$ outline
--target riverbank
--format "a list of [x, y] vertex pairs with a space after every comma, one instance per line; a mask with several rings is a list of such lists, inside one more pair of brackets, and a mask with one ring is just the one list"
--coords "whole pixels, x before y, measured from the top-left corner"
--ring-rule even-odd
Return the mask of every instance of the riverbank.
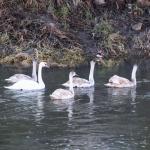
[[35, 0], [34, 2], [29, 0], [23, 2], [11, 0], [11, 3], [7, 1], [2, 0], [0, 7], [1, 7], [0, 16], [1, 16], [0, 43], [0, 64], [13, 64], [20, 63], [24, 65], [31, 64], [33, 57], [39, 60], [44, 60], [49, 62], [52, 66], [67, 67], [77, 66], [85, 63], [96, 56], [97, 52], [101, 51], [104, 56], [104, 60], [114, 63], [113, 62], [122, 58], [132, 57], [141, 58], [150, 58], [150, 21], [149, 17], [150, 13], [148, 5], [142, 7], [135, 1], [129, 5], [129, 3], [114, 3], [107, 1], [104, 3], [94, 3], [90, 1], [78, 1], [78, 3], [72, 3], [75, 1], [61, 1], [53, 2], [45, 1], [41, 3]]

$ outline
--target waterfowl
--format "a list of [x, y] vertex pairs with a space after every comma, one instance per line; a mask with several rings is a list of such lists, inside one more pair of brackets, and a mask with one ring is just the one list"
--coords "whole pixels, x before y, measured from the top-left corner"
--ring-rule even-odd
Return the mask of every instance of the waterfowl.
[[73, 78], [76, 74], [76, 73], [72, 71], [72, 72], [69, 73], [69, 90], [67, 89], [57, 89], [49, 96], [53, 99], [61, 99], [59, 100], [68, 99], [72, 99], [74, 96], [73, 82]]
[[45, 87], [45, 85], [42, 79], [42, 68], [44, 67], [48, 67], [47, 63], [46, 62], [42, 62], [39, 64], [38, 73], [38, 82], [31, 80], [24, 80], [24, 79], [17, 82], [10, 86], [6, 86], [4, 87], [8, 89], [19, 90], [35, 90], [44, 89]]
[[133, 67], [131, 77], [131, 81], [125, 78], [121, 77], [117, 75], [115, 75], [110, 78], [108, 83], [103, 85], [106, 85], [104, 86], [111, 87], [115, 87], [119, 88], [126, 87], [131, 87], [136, 86], [136, 73], [138, 66], [135, 64]]
[[[73, 80], [73, 87], [78, 87], [83, 88], [90, 87], [94, 86], [95, 82], [94, 79], [94, 75], [95, 61], [91, 61], [90, 63], [90, 67], [89, 80], [84, 79], [79, 77], [74, 77]], [[67, 83], [62, 84], [63, 86], [68, 87], [69, 87], [69, 81], [65, 82]]]
[[6, 79], [4, 79], [8, 82], [15, 83], [21, 80], [30, 80], [37, 81], [36, 67], [37, 63], [36, 61], [33, 61], [32, 75], [32, 77], [29, 76], [24, 74], [16, 74]]

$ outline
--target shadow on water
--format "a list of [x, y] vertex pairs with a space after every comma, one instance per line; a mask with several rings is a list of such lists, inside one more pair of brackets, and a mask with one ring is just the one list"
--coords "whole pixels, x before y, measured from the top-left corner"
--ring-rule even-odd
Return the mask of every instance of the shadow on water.
[[[5, 78], [14, 73], [12, 68], [0, 66], [0, 73], [1, 77], [0, 81], [0, 149], [14, 150], [18, 149], [25, 150], [29, 149], [34, 150], [62, 149], [69, 150], [76, 149], [97, 150], [101, 149], [102, 150], [145, 150], [150, 149], [150, 120], [149, 116], [150, 112], [150, 74], [149, 70], [150, 68], [149, 63], [142, 62], [139, 66], [137, 73], [138, 84], [136, 88], [124, 88], [120, 89], [116, 88], [106, 88], [104, 85], [112, 75], [117, 74], [130, 79], [132, 67], [133, 63], [128, 63], [124, 62], [117, 66], [107, 69], [96, 65], [95, 72], [95, 79], [96, 83], [95, 87], [86, 89], [80, 88], [75, 88], [75, 98], [71, 100], [51, 100], [49, 96], [55, 89], [61, 87], [61, 84], [68, 80], [69, 69], [55, 69], [43, 70], [43, 78], [47, 88], [43, 91], [26, 92], [20, 91], [13, 91], [4, 89], [3, 86], [6, 85]], [[77, 73], [82, 77], [88, 79], [89, 67], [76, 68]], [[25, 68], [21, 73], [30, 73], [31, 69]], [[144, 63], [144, 68], [142, 64], [142, 63]]]

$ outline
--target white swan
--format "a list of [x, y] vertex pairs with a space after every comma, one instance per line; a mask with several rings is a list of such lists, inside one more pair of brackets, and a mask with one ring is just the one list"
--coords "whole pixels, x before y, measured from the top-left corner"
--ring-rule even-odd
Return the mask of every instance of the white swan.
[[19, 81], [22, 80], [32, 80], [37, 81], [36, 67], [37, 63], [36, 61], [33, 61], [32, 75], [32, 77], [29, 76], [24, 74], [16, 74], [6, 79], [4, 79], [8, 82], [14, 83]]
[[63, 99], [61, 100], [66, 99], [70, 99], [74, 97], [73, 81], [73, 77], [77, 74], [74, 72], [70, 72], [69, 75], [69, 82], [70, 86], [69, 84], [69, 90], [65, 89], [58, 89], [53, 92], [50, 96], [52, 99]]
[[138, 68], [136, 64], [133, 66], [133, 68], [131, 77], [131, 81], [125, 78], [115, 75], [110, 78], [108, 83], [103, 85], [106, 85], [104, 86], [111, 87], [115, 87], [119, 88], [126, 87], [131, 87], [136, 86], [136, 74], [137, 68]]
[[44, 89], [45, 87], [45, 85], [42, 79], [42, 68], [44, 67], [48, 67], [47, 63], [46, 62], [42, 62], [39, 64], [38, 75], [38, 82], [31, 80], [24, 80], [24, 79], [19, 81], [15, 83], [11, 86], [6, 86], [4, 87], [8, 89], [21, 90], [35, 90]]
[[[90, 67], [89, 80], [83, 79], [84, 78], [74, 77], [73, 80], [73, 87], [78, 87], [83, 88], [90, 87], [94, 86], [95, 83], [94, 78], [94, 74], [95, 62], [93, 61], [90, 62]], [[67, 83], [62, 84], [63, 86], [68, 87], [69, 87], [69, 81], [65, 82]]]

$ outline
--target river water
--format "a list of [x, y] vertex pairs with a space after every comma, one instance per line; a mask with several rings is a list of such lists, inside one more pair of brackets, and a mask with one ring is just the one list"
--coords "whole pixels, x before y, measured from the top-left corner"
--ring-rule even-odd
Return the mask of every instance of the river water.
[[[64, 101], [54, 101], [49, 98], [49, 94], [53, 92], [57, 88], [61, 87], [61, 84], [68, 80], [69, 69], [43, 69], [43, 76], [46, 86], [46, 90], [44, 91], [33, 92], [13, 91], [4, 89], [3, 86], [8, 84], [4, 80], [4, 79], [15, 73], [21, 73], [30, 74], [31, 68], [22, 69], [13, 67], [0, 66], [0, 143], [0, 150], [59, 150], [57, 149], [64, 150], [150, 150], [150, 67], [149, 63], [140, 63], [137, 73], [137, 77], [138, 83], [136, 88], [125, 88], [121, 89], [109, 88], [104, 87], [104, 85], [113, 74], [117, 74], [127, 78], [130, 78], [132, 67], [131, 63], [122, 62], [120, 65], [107, 69], [96, 65], [94, 77], [96, 83], [95, 88], [83, 89], [85, 90], [76, 89], [76, 95], [74, 100]], [[81, 77], [88, 78], [89, 66], [85, 67], [76, 68], [76, 71]]]

